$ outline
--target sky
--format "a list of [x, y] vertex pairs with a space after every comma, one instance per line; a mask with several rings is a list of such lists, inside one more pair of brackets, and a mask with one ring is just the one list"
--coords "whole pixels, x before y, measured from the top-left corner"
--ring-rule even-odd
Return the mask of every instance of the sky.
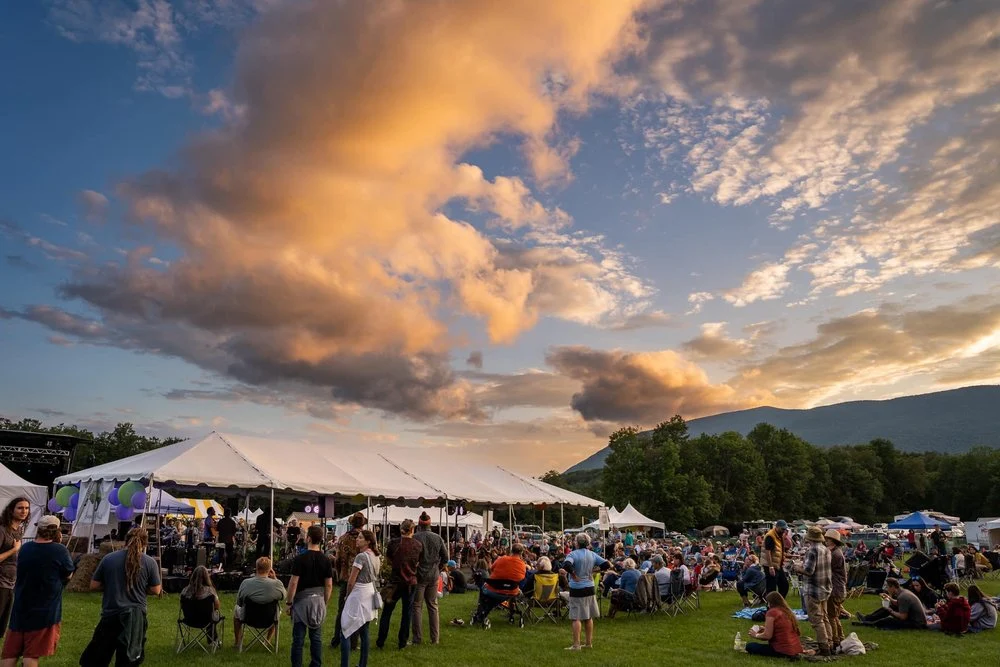
[[797, 408], [1000, 382], [1000, 5], [991, 1], [617, 0], [346, 2], [294, 0], [43, 0], [0, 8], [0, 61], [17, 64], [0, 70], [0, 330], [0, 414], [104, 430], [126, 420], [144, 434], [192, 437], [217, 430], [364, 447], [420, 447], [443, 459], [458, 452], [534, 474], [566, 468], [602, 447], [613, 430], [764, 405]]

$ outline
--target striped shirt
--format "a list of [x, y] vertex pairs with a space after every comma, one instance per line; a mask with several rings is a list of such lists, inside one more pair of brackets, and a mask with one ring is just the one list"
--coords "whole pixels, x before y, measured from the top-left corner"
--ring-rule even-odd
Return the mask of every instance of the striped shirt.
[[803, 572], [806, 576], [801, 587], [801, 591], [804, 597], [822, 601], [828, 599], [831, 594], [832, 588], [831, 555], [829, 549], [823, 544], [814, 542], [805, 555], [803, 566]]

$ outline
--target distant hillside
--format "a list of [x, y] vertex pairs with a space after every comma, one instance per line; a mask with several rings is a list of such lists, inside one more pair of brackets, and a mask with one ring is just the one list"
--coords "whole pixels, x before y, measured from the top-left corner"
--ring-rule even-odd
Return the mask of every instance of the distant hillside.
[[[1000, 386], [979, 386], [879, 401], [855, 401], [803, 410], [792, 410], [764, 407], [726, 413], [688, 421], [691, 436], [734, 431], [745, 434], [762, 422], [785, 428], [814, 445], [827, 446], [864, 443], [877, 438], [890, 439], [899, 450], [915, 452], [930, 451], [961, 453], [976, 445], [1000, 446]], [[568, 469], [567, 473], [602, 468], [610, 450], [606, 447]]]

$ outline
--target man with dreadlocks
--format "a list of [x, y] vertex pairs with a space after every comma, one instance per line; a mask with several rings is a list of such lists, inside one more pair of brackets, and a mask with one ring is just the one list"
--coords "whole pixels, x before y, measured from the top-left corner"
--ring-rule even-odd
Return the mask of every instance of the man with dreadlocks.
[[143, 662], [147, 628], [146, 603], [147, 595], [159, 595], [162, 589], [159, 568], [154, 559], [145, 554], [149, 538], [145, 528], [135, 527], [128, 532], [125, 550], [110, 553], [101, 560], [91, 582], [91, 590], [103, 592], [101, 618], [88, 645], [80, 659], [80, 667], [107, 667], [114, 656], [116, 667], [139, 665]]

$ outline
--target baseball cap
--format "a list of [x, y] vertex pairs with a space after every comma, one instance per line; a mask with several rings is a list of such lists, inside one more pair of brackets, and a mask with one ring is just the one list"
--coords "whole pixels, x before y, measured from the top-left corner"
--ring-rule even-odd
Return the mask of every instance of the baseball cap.
[[40, 518], [36, 524], [37, 528], [58, 527], [61, 525], [59, 518], [53, 515], [45, 515]]
[[447, 562], [447, 566], [452, 568], [456, 568], [457, 564], [455, 560], [450, 560], [448, 561]]
[[777, 528], [786, 529], [788, 526], [787, 522], [784, 520], [778, 520], [775, 524]]

